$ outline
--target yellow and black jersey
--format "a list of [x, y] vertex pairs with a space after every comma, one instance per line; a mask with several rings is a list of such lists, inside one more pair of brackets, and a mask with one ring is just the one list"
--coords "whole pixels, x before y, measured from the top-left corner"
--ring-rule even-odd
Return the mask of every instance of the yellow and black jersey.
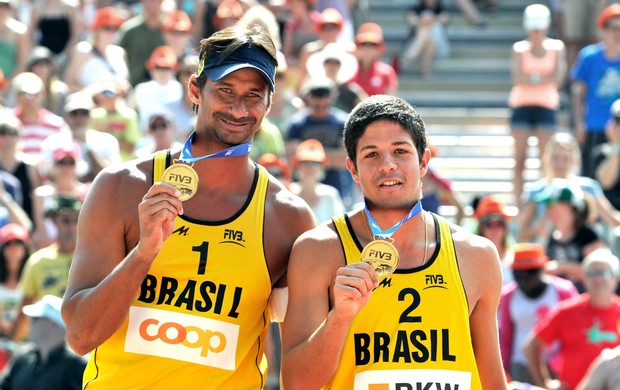
[[[432, 214], [435, 221], [437, 241], [436, 249], [428, 262], [419, 267], [411, 269], [397, 269], [394, 273], [380, 281], [369, 302], [357, 315], [351, 325], [342, 352], [336, 373], [326, 388], [335, 389], [389, 390], [394, 389], [439, 389], [480, 390], [481, 386], [470, 335], [468, 303], [459, 271], [449, 223], [444, 219]], [[360, 261], [362, 248], [353, 231], [347, 215], [333, 218], [348, 264]]]

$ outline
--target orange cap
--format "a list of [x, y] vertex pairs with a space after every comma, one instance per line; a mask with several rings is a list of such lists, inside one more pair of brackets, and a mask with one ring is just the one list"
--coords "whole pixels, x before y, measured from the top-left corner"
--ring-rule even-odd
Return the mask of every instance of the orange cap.
[[123, 24], [124, 20], [115, 8], [111, 7], [104, 7], [97, 9], [94, 20], [94, 21], [91, 27], [93, 31], [94, 30], [107, 26], [119, 27]]
[[474, 218], [480, 219], [494, 214], [501, 215], [503, 218], [508, 219], [513, 217], [507, 213], [504, 202], [500, 200], [497, 196], [492, 195], [488, 195], [480, 199], [476, 208], [474, 212]]
[[383, 44], [383, 34], [381, 26], [376, 23], [371, 22], [366, 22], [359, 26], [355, 40], [356, 44], [367, 43]]
[[620, 17], [620, 4], [616, 3], [603, 9], [603, 10], [599, 16], [597, 23], [600, 29], [604, 29], [609, 19], [616, 17]]
[[275, 154], [271, 153], [263, 153], [257, 162], [260, 166], [261, 165], [267, 169], [270, 173], [276, 177], [284, 179], [290, 181], [291, 177], [290, 174], [290, 170], [287, 163], [279, 156]]
[[190, 18], [187, 13], [181, 10], [176, 10], [171, 12], [167, 15], [165, 19], [162, 27], [163, 31], [172, 31], [187, 32], [191, 31], [192, 27], [192, 23]]
[[315, 30], [320, 31], [321, 27], [326, 24], [333, 24], [337, 26], [340, 31], [343, 26], [343, 19], [339, 11], [333, 8], [325, 8], [320, 15], [315, 24]]
[[314, 162], [325, 163], [327, 158], [323, 147], [320, 141], [316, 139], [309, 139], [302, 142], [298, 145], [296, 149], [295, 160], [296, 165], [302, 162]]
[[150, 57], [146, 64], [147, 69], [151, 70], [156, 67], [160, 67], [167, 68], [176, 69], [178, 64], [177, 57], [172, 48], [165, 46], [159, 46], [152, 52]]
[[244, 12], [243, 7], [239, 1], [235, 0], [224, 0], [219, 4], [217, 8], [216, 13], [213, 18], [213, 23], [218, 26], [225, 19], [234, 19], [238, 20], [243, 16]]
[[546, 256], [543, 245], [538, 243], [518, 243], [513, 245], [512, 250], [514, 256], [510, 264], [510, 268], [516, 270], [527, 270], [543, 268], [549, 258]]

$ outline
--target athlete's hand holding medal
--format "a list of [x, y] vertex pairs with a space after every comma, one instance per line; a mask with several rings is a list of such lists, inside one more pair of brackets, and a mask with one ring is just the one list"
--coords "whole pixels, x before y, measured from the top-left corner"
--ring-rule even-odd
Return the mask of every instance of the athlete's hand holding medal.
[[[181, 203], [192, 198], [198, 191], [199, 178], [197, 172], [191, 167], [195, 162], [207, 158], [217, 158], [249, 155], [251, 142], [240, 144], [209, 155], [193, 158], [191, 142], [195, 133], [192, 133], [186, 141], [178, 159], [174, 160], [172, 164], [164, 171], [160, 183], [155, 183], [148, 191], [139, 207], [141, 236], [138, 244], [142, 252], [148, 252], [153, 259], [159, 252], [164, 242], [173, 231], [176, 217], [183, 213], [183, 207]], [[177, 198], [172, 201], [170, 197]]]

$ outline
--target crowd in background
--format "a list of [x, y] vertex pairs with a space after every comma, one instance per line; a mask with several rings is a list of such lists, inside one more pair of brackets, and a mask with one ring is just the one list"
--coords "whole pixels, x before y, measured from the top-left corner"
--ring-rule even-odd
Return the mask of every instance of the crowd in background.
[[[194, 107], [185, 90], [190, 76], [198, 70], [200, 40], [231, 24], [260, 24], [272, 37], [278, 50], [278, 64], [271, 110], [254, 139], [251, 156], [310, 205], [319, 223], [364, 204], [360, 193], [346, 168], [342, 131], [349, 112], [368, 95], [399, 93], [398, 66], [387, 58], [382, 26], [373, 22], [365, 0], [202, 0], [80, 1], [58, 0], [0, 0], [0, 231], [0, 368], [20, 355], [16, 346], [28, 339], [37, 340], [50, 329], [35, 325], [34, 319], [47, 318], [62, 339], [63, 326], [53, 296], [62, 297], [75, 245], [77, 216], [90, 184], [101, 170], [134, 158], [147, 159], [157, 150], [180, 147], [195, 129]], [[458, 211], [450, 217], [495, 243], [504, 269], [505, 293], [498, 314], [505, 371], [516, 380], [551, 388], [568, 375], [572, 390], [601, 351], [620, 344], [620, 328], [605, 334], [600, 326], [620, 320], [620, 303], [617, 298], [620, 208], [620, 6], [611, 1], [555, 0], [549, 6], [524, 4], [524, 27], [527, 37], [513, 45], [513, 83], [508, 104], [511, 110], [509, 123], [515, 142], [515, 186], [513, 203], [496, 196], [480, 196], [470, 206], [432, 166], [424, 180], [424, 208], [437, 213], [450, 204]], [[459, 10], [474, 29], [486, 27], [480, 11], [497, 12], [500, 1], [453, 0], [414, 0], [405, 17], [412, 32], [400, 60], [400, 66], [417, 66], [421, 78], [431, 76], [435, 59], [451, 55], [446, 28], [452, 10]], [[578, 315], [595, 317], [601, 340], [575, 363], [562, 358], [574, 358], [570, 337], [563, 334], [556, 306], [582, 293], [592, 298], [578, 301], [592, 310]], [[522, 179], [529, 136], [539, 137], [540, 180], [528, 183]], [[570, 92], [573, 133], [557, 132], [557, 114], [562, 90]], [[271, 378], [277, 384], [278, 342], [272, 340], [269, 353], [273, 368]], [[594, 331], [589, 321], [583, 322], [583, 331]], [[79, 369], [81, 363], [69, 359], [66, 364]]]

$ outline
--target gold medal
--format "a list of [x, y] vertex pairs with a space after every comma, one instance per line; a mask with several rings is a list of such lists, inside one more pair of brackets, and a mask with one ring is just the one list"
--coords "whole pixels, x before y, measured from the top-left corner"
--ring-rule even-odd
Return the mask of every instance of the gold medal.
[[377, 274], [379, 278], [383, 278], [394, 272], [398, 265], [399, 259], [399, 255], [397, 250], [393, 244], [390, 241], [381, 239], [375, 239], [366, 245], [363, 250], [361, 256], [361, 261], [365, 262], [371, 265]]
[[198, 175], [194, 169], [190, 165], [183, 163], [177, 163], [175, 160], [174, 164], [169, 166], [163, 173], [162, 182], [172, 185], [179, 190], [182, 194], [180, 198], [181, 201], [185, 201], [194, 196], [198, 188]]

